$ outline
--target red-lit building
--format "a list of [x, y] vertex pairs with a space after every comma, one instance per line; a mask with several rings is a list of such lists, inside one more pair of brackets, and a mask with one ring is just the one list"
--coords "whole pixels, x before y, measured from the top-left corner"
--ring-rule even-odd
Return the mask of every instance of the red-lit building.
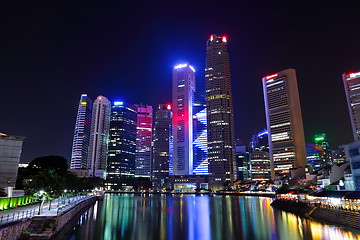
[[172, 106], [172, 110], [173, 116], [172, 115], [173, 133], [173, 175], [189, 175], [193, 173], [193, 97], [195, 90], [195, 69], [188, 63], [180, 64], [173, 68]]
[[142, 177], [151, 178], [151, 165], [152, 157], [151, 153], [152, 153], [151, 149], [152, 145], [152, 127], [153, 111], [152, 106], [144, 105], [135, 105], [137, 108], [137, 128], [136, 147], [135, 170], [135, 177]]

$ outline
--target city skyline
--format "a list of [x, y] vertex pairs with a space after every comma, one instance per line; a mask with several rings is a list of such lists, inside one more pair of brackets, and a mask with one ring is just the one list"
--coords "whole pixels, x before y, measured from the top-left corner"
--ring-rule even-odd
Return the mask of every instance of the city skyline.
[[[9, 9], [1, 17], [19, 16], [16, 21], [5, 27], [4, 52], [1, 62], [4, 70], [1, 76], [5, 81], [5, 92], [0, 98], [5, 101], [14, 99], [2, 107], [8, 117], [0, 121], [4, 133], [26, 137], [21, 162], [27, 162], [39, 156], [52, 154], [65, 156], [69, 160], [78, 96], [85, 91], [92, 99], [100, 94], [111, 99], [122, 98], [129, 102], [142, 102], [152, 106], [171, 101], [171, 68], [177, 64], [188, 61], [197, 69], [196, 75], [197, 83], [203, 86], [205, 62], [204, 42], [213, 32], [226, 35], [229, 39], [231, 72], [233, 80], [235, 136], [247, 142], [251, 135], [265, 127], [265, 116], [263, 105], [261, 87], [261, 77], [291, 67], [296, 69], [299, 81], [299, 92], [304, 123], [306, 142], [310, 142], [314, 133], [323, 132], [327, 133], [331, 148], [352, 141], [351, 125], [341, 78], [342, 72], [360, 72], [356, 57], [360, 49], [357, 43], [360, 36], [353, 30], [358, 21], [352, 13], [356, 8], [344, 5], [325, 5], [317, 4], [311, 9], [298, 8], [294, 5], [283, 6], [273, 3], [268, 3], [260, 6], [248, 4], [241, 9], [256, 9], [251, 16], [247, 13], [237, 18], [235, 6], [221, 7], [223, 11], [228, 11], [227, 17], [217, 21], [206, 18], [198, 7], [189, 13], [188, 25], [184, 28], [175, 22], [177, 11], [172, 18], [163, 8], [159, 10], [159, 18], [145, 13], [145, 9], [136, 9], [130, 6], [129, 13], [104, 7], [85, 7], [85, 11], [68, 10], [68, 17], [63, 16], [63, 11], [53, 9], [28, 11]], [[142, 13], [150, 19], [149, 23], [160, 23], [155, 27], [151, 27], [147, 24], [133, 23], [126, 26], [117, 21], [105, 28], [110, 21], [122, 18], [128, 19], [132, 13], [139, 17]], [[141, 48], [141, 58], [138, 52], [131, 56], [130, 49], [136, 49], [145, 39], [151, 44]], [[241, 23], [243, 19], [249, 18], [257, 21], [247, 26]], [[65, 92], [67, 97], [51, 98], [57, 92]], [[156, 73], [156, 78], [145, 78], [142, 74]], [[90, 21], [90, 25], [80, 22], [81, 16]], [[15, 111], [15, 105], [23, 105], [23, 111]], [[164, 31], [171, 23], [174, 29], [169, 32]], [[314, 103], [322, 103], [318, 109], [313, 109]], [[118, 33], [115, 29], [121, 29], [127, 36]], [[284, 35], [291, 36], [285, 41], [281, 40]], [[85, 38], [95, 34], [100, 36], [95, 38]], [[151, 94], [144, 94], [148, 89], [152, 89]], [[204, 93], [204, 87], [199, 87], [200, 93]], [[333, 117], [332, 111], [342, 117]], [[152, 88], [153, 85], [161, 85], [161, 88]], [[280, 23], [283, 19], [288, 19], [287, 23]], [[155, 29], [158, 34], [150, 35]], [[54, 123], [60, 127], [53, 129]], [[154, 57], [160, 60], [151, 62]], [[11, 97], [18, 92], [17, 98]], [[326, 23], [320, 19], [328, 19]], [[327, 91], [322, 91], [325, 85]], [[48, 21], [43, 22], [44, 16]]]

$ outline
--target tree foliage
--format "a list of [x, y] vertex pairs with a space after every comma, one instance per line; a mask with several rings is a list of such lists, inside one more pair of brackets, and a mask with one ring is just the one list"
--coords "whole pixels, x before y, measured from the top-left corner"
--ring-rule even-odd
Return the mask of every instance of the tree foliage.
[[65, 189], [73, 193], [81, 192], [85, 190], [90, 190], [94, 188], [94, 184], [92, 183], [92, 179], [84, 178], [79, 178], [75, 175], [67, 171], [67, 161], [64, 157], [51, 155], [49, 156], [41, 157], [37, 158], [30, 162], [27, 171], [19, 178], [28, 180], [28, 182], [24, 184], [25, 191], [28, 196], [32, 196], [37, 193], [41, 190], [45, 191], [49, 197], [49, 199], [58, 197], [63, 194]]
[[29, 163], [29, 168], [32, 169], [36, 169], [42, 171], [46, 171], [53, 170], [57, 172], [58, 173], [66, 173], [68, 168], [67, 161], [64, 157], [60, 156], [59, 156], [49, 155], [51, 156], [47, 156], [36, 158]]

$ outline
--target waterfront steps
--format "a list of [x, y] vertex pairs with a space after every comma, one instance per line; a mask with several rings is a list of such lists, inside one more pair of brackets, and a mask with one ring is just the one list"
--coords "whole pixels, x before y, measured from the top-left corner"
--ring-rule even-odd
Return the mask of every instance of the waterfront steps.
[[281, 210], [289, 212], [294, 213], [303, 217], [308, 217], [326, 222], [329, 222], [350, 227], [360, 229], [360, 213], [346, 210], [318, 207], [313, 207], [305, 203], [298, 202], [294, 201], [287, 201], [276, 199], [270, 205]]
[[323, 208], [316, 208], [314, 212], [310, 214], [310, 217], [317, 219], [347, 226], [354, 228], [360, 229], [360, 213], [337, 209]]

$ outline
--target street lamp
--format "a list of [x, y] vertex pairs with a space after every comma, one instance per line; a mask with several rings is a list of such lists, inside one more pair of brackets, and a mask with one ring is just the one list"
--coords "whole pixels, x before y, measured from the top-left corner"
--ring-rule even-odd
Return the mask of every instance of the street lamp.
[[64, 194], [64, 205], [66, 205], [66, 197], [67, 189], [65, 189], [64, 192], [63, 196]]
[[39, 196], [41, 203], [40, 201], [38, 215], [40, 215], [42, 207], [43, 201], [43, 196], [45, 192], [42, 190], [40, 190], [38, 194], [38, 198]]

